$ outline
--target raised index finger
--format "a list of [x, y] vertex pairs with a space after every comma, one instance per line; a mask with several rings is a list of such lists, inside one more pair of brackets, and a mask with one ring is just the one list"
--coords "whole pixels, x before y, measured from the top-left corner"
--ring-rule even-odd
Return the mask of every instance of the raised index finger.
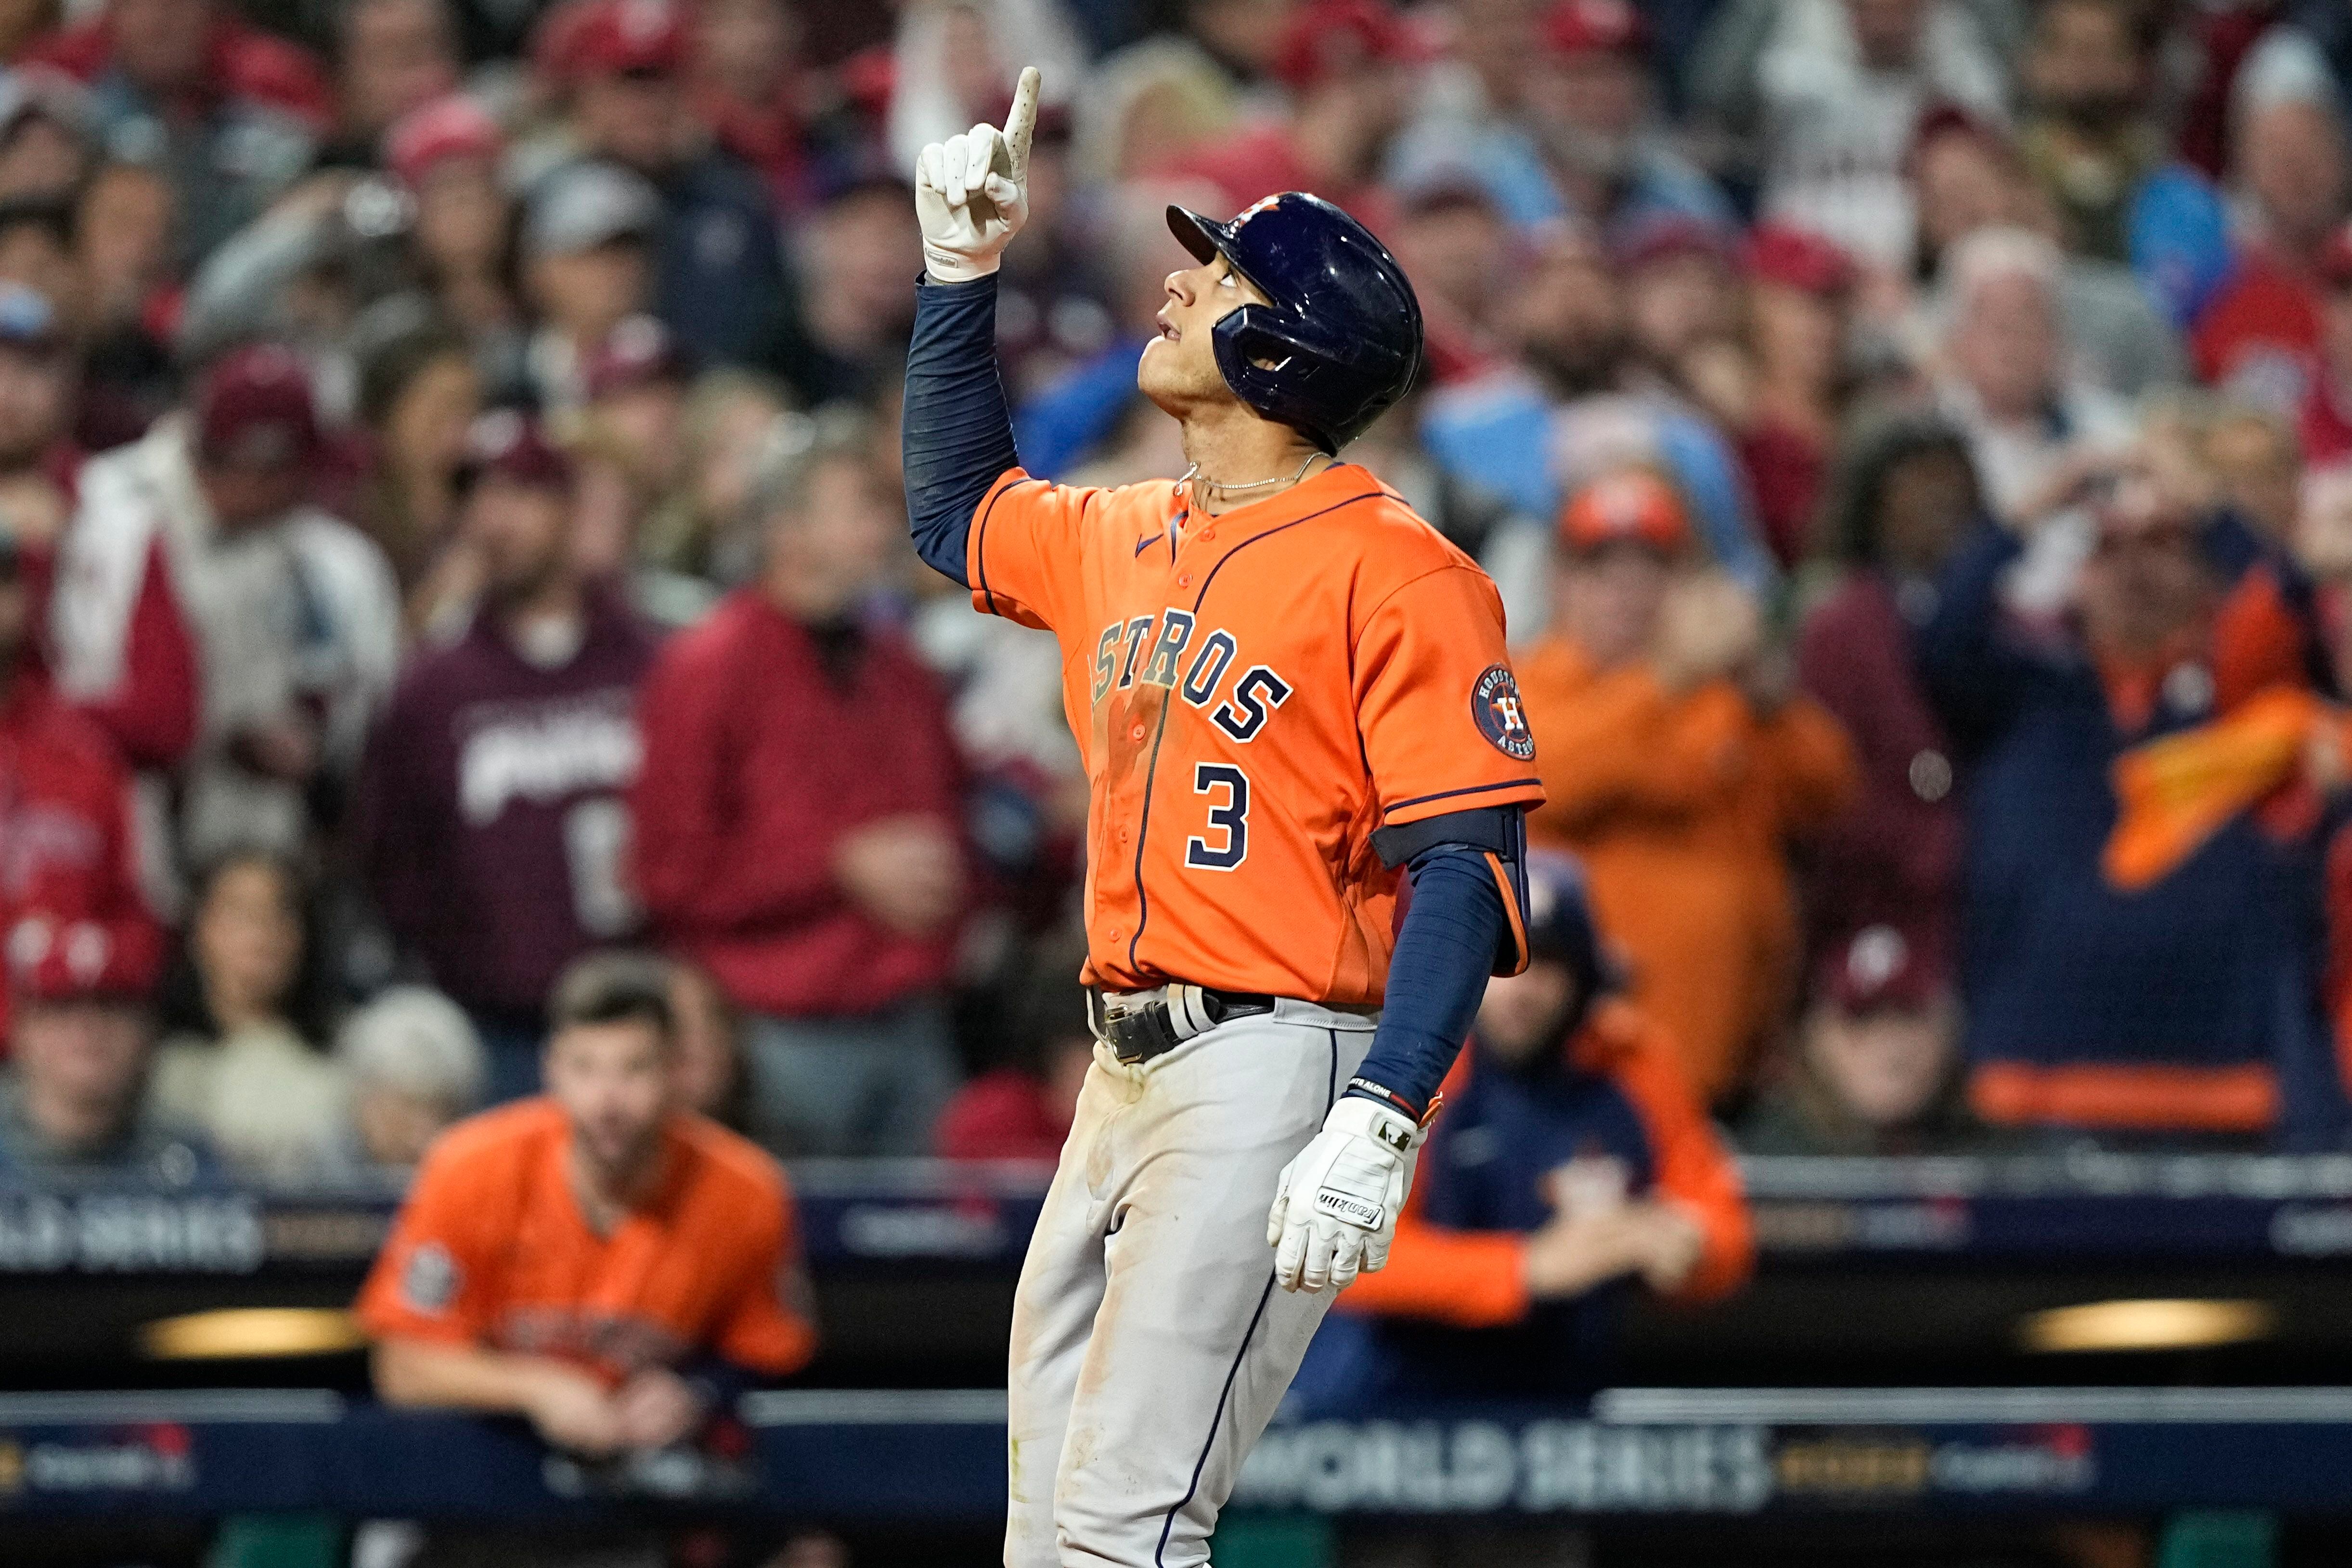
[[1024, 179], [1034, 129], [1041, 88], [1040, 71], [1034, 66], [1024, 68], [1018, 79], [1015, 95], [1003, 131], [1010, 167], [1003, 172], [1017, 184]]

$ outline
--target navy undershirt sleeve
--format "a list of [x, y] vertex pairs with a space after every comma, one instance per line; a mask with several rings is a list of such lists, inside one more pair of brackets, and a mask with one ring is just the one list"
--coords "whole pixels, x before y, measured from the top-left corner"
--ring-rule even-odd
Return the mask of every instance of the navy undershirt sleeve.
[[1019, 464], [1008, 406], [999, 374], [994, 344], [997, 279], [992, 276], [961, 283], [939, 284], [925, 277], [917, 283], [917, 309], [905, 377], [902, 429], [904, 483], [913, 542], [926, 563], [967, 588], [967, 539], [974, 510], [998, 477]]
[[1408, 863], [1413, 894], [1394, 949], [1383, 1011], [1371, 1048], [1347, 1092], [1422, 1114], [1434, 1098], [1472, 1025], [1507, 930], [1507, 915], [1487, 850], [1466, 843], [1444, 841], [1419, 851]]

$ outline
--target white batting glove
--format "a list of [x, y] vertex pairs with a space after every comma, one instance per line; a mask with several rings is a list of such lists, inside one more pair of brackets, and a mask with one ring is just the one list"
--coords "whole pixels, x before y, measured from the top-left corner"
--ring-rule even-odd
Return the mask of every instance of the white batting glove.
[[1268, 1218], [1267, 1239], [1276, 1249], [1276, 1279], [1286, 1291], [1346, 1286], [1358, 1276], [1384, 1267], [1424, 1132], [1404, 1114], [1365, 1097], [1349, 1096], [1333, 1105], [1320, 1132], [1282, 1172]]
[[1040, 91], [1040, 72], [1032, 66], [1023, 70], [1004, 128], [978, 124], [971, 131], [925, 146], [919, 156], [915, 180], [915, 196], [928, 276], [940, 284], [967, 281], [997, 272], [1002, 253], [1029, 215], [1025, 178]]

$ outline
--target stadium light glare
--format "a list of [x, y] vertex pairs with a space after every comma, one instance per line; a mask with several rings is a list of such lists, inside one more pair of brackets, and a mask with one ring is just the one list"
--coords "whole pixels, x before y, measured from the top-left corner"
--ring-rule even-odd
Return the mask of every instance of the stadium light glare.
[[2258, 1301], [2208, 1299], [2120, 1299], [2053, 1309], [2027, 1314], [2020, 1322], [2020, 1337], [2026, 1350], [2045, 1353], [2072, 1353], [2187, 1349], [2245, 1343], [2267, 1337], [2275, 1327], [2276, 1312], [2269, 1303]]
[[350, 1312], [340, 1309], [289, 1308], [247, 1308], [206, 1311], [156, 1321], [143, 1326], [140, 1335], [142, 1351], [150, 1359], [232, 1359], [289, 1357], [340, 1354], [362, 1348], [367, 1338]]

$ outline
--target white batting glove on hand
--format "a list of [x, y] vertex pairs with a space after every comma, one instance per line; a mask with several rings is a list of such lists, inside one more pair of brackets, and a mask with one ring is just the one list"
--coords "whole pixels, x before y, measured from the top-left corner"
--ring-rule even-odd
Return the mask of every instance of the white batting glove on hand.
[[1040, 91], [1039, 71], [1033, 66], [1022, 71], [1012, 107], [1003, 130], [984, 124], [922, 149], [916, 170], [915, 196], [928, 275], [938, 283], [965, 282], [997, 272], [1002, 253], [1029, 215], [1025, 178]]
[[1267, 1239], [1276, 1249], [1276, 1279], [1286, 1291], [1345, 1287], [1361, 1271], [1376, 1271], [1384, 1266], [1424, 1132], [1402, 1113], [1362, 1096], [1349, 1096], [1333, 1105], [1320, 1132], [1282, 1172], [1269, 1216]]

